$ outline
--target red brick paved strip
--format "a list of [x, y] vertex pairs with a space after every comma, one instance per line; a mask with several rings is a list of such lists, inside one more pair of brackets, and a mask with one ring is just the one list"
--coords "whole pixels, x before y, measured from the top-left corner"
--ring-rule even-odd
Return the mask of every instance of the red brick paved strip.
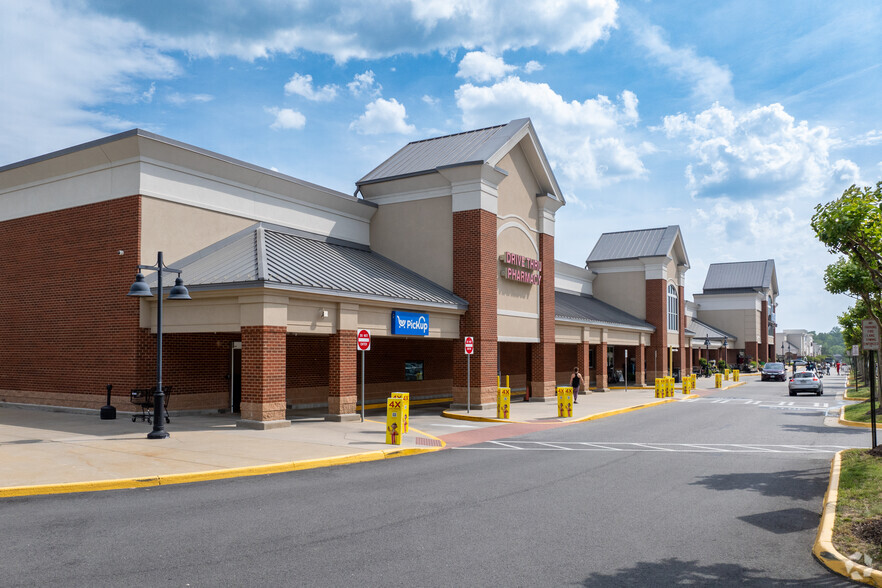
[[561, 422], [551, 423], [512, 423], [453, 433], [440, 438], [450, 447], [462, 447], [481, 443], [497, 439], [519, 436], [534, 432], [547, 430], [565, 426], [571, 423]]

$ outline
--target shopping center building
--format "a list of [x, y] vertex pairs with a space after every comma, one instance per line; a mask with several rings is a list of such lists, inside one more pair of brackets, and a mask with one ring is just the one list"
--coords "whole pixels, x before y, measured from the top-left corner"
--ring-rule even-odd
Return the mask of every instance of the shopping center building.
[[[367, 403], [382, 402], [392, 392], [410, 392], [412, 399], [435, 399], [478, 409], [495, 405], [498, 375], [532, 401], [549, 401], [578, 365], [597, 391], [625, 378], [640, 385], [666, 373], [689, 372], [693, 363], [683, 287], [689, 263], [679, 226], [601, 235], [583, 268], [554, 260], [555, 222], [566, 202], [529, 118], [503, 125], [410, 143], [356, 182], [356, 196], [339, 192], [138, 129], [0, 168], [0, 402], [94, 408], [103, 405], [106, 384], [112, 384], [117, 405], [125, 402], [131, 389], [148, 387], [156, 381], [157, 299], [126, 297], [140, 265], [155, 265], [160, 251], [168, 265], [180, 271], [192, 299], [163, 302], [163, 383], [172, 387], [169, 410], [239, 411], [239, 425], [265, 429], [289, 424], [288, 409], [318, 409], [332, 421], [355, 418], [362, 382]], [[358, 353], [355, 334], [363, 328], [371, 331], [371, 350]], [[474, 355], [464, 355], [463, 337], [474, 338]], [[147, 283], [156, 290], [156, 274], [145, 271]]]

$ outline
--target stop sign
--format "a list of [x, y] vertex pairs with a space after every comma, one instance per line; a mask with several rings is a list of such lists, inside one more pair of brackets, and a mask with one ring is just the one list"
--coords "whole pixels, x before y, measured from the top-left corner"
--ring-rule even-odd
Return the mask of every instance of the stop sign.
[[369, 330], [364, 329], [360, 329], [357, 334], [357, 346], [358, 350], [365, 351], [370, 350], [371, 344], [371, 335]]
[[469, 355], [473, 354], [474, 348], [474, 341], [472, 337], [465, 337], [465, 352], [468, 356]]

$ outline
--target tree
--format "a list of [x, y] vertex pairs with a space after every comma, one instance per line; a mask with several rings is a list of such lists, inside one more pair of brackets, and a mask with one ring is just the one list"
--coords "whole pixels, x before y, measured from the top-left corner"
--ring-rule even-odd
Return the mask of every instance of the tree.
[[825, 244], [832, 253], [838, 253], [844, 256], [828, 267], [825, 273], [826, 289], [833, 293], [843, 293], [862, 300], [866, 307], [867, 314], [878, 322], [882, 312], [882, 227], [882, 180], [874, 188], [850, 186], [838, 199], [824, 205], [817, 205], [812, 220], [812, 227], [820, 241]]

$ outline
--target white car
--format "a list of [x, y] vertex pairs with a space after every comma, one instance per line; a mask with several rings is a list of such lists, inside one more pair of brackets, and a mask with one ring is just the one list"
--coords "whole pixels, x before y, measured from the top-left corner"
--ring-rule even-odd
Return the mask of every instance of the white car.
[[819, 396], [823, 394], [823, 383], [818, 374], [813, 371], [802, 371], [794, 374], [789, 381], [789, 396], [796, 396], [798, 392], [810, 392]]

